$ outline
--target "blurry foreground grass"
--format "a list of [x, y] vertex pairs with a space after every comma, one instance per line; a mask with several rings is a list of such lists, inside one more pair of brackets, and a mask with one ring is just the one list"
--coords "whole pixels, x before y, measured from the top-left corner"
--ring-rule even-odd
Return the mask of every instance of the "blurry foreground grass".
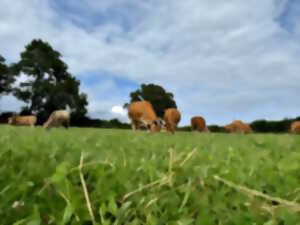
[[[28, 224], [32, 225], [43, 224], [92, 224], [93, 216], [97, 224], [176, 224], [180, 225], [195, 224], [203, 225], [210, 224], [234, 224], [239, 225], [243, 224], [292, 225], [300, 224], [300, 211], [297, 207], [300, 203], [300, 136], [288, 135], [271, 135], [253, 134], [249, 135], [203, 134], [179, 132], [172, 136], [165, 133], [155, 134], [125, 130], [95, 129], [72, 128], [68, 130], [56, 128], [47, 133], [40, 127], [35, 128], [0, 126], [0, 224]], [[259, 197], [235, 188], [220, 181], [215, 176], [245, 187], [258, 191], [268, 196], [278, 197], [293, 203], [295, 207], [286, 205]], [[81, 153], [83, 153], [83, 178], [87, 188], [92, 211], [88, 211], [78, 169]]]

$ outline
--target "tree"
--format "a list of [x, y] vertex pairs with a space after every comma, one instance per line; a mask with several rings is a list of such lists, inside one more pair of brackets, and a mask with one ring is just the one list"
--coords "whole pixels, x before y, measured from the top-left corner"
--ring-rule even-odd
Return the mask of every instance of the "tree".
[[25, 51], [21, 53], [21, 60], [17, 63], [16, 68], [18, 74], [23, 73], [29, 78], [25, 81], [20, 83], [20, 87], [15, 92], [15, 96], [19, 99], [27, 103], [28, 105], [25, 110], [38, 114], [40, 120], [45, 121], [52, 111], [59, 109], [66, 109], [67, 105], [72, 111], [74, 116], [80, 117], [86, 115], [87, 95], [79, 93], [80, 82], [73, 77], [68, 71], [68, 67], [61, 59], [61, 54], [55, 50], [47, 43], [40, 40], [34, 40], [25, 47]]
[[10, 68], [5, 64], [5, 60], [0, 54], [0, 97], [3, 94], [9, 93], [11, 90], [11, 85], [15, 80], [13, 74], [12, 72], [11, 74]]
[[[165, 109], [170, 108], [177, 108], [176, 102], [175, 102], [173, 93], [167, 92], [166, 92], [164, 88], [158, 85], [152, 84], [142, 84], [140, 89], [130, 93], [130, 103], [138, 101], [146, 100], [152, 103], [154, 109], [156, 113], [159, 117], [163, 117]], [[124, 105], [124, 107], [128, 107], [128, 103]]]

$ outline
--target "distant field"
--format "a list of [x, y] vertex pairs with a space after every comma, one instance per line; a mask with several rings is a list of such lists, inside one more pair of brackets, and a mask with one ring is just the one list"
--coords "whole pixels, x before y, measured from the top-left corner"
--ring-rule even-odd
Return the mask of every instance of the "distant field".
[[[97, 224], [168, 224], [186, 225], [190, 224], [233, 225], [255, 224], [276, 225], [300, 225], [300, 136], [285, 134], [281, 135], [263, 134], [240, 135], [218, 134], [203, 134], [179, 132], [172, 136], [165, 133], [155, 134], [125, 130], [95, 129], [86, 129], [72, 128], [68, 130], [56, 129], [46, 132], [40, 127], [31, 129], [22, 127], [0, 126], [0, 224], [30, 225], [47, 224], [92, 224], [93, 216]], [[86, 184], [92, 213], [88, 209], [82, 186], [82, 182]], [[82, 181], [78, 169], [82, 151], [83, 155]], [[269, 199], [276, 196], [282, 199]]]

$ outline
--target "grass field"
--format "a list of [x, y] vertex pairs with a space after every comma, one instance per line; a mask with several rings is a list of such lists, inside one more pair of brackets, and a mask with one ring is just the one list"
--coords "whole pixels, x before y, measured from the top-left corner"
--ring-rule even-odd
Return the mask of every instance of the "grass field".
[[[271, 135], [253, 134], [249, 135], [203, 134], [179, 132], [172, 136], [165, 133], [155, 134], [125, 130], [93, 129], [72, 128], [67, 131], [63, 129], [56, 129], [46, 132], [41, 128], [33, 128], [0, 126], [0, 224], [26, 224], [30, 225], [47, 224], [92, 224], [93, 220], [98, 224], [172, 224], [185, 225], [190, 224], [241, 225], [245, 224], [286, 225], [300, 225], [300, 136], [290, 135]], [[88, 211], [87, 196], [92, 210]], [[78, 168], [82, 157], [82, 169]], [[84, 184], [87, 190], [85, 195], [83, 189]], [[270, 197], [276, 197], [281, 199], [274, 199]]]

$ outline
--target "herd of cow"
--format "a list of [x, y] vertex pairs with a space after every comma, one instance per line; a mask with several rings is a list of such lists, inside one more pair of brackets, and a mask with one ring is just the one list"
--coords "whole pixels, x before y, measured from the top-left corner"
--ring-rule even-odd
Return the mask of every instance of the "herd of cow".
[[[63, 126], [67, 128], [70, 126], [70, 114], [68, 111], [64, 110], [57, 110], [53, 112], [52, 112], [48, 119], [43, 125], [43, 126], [45, 129], [49, 129], [52, 127], [56, 127]], [[8, 118], [8, 123], [12, 125], [27, 126], [35, 126], [35, 125], [37, 121], [37, 117], [33, 115], [23, 116], [18, 116], [14, 115], [14, 116]]]
[[[166, 127], [166, 130], [170, 133], [174, 133], [181, 118], [181, 114], [177, 109], [173, 108], [166, 109], [164, 115], [164, 120], [160, 119], [156, 114], [151, 103], [147, 101], [138, 101], [130, 104], [128, 108], [128, 115], [131, 121], [132, 129], [135, 130], [143, 127], [153, 132], [159, 132], [162, 127]], [[240, 120], [235, 120], [229, 124], [224, 127], [226, 132], [231, 133], [244, 133], [244, 134], [253, 132], [249, 124], [245, 123]], [[191, 118], [191, 129], [201, 132], [210, 132], [206, 125], [206, 122], [204, 118], [200, 116], [196, 116]], [[295, 121], [291, 126], [290, 132], [300, 134], [300, 121]]]
[[[131, 121], [132, 131], [143, 128], [148, 130], [152, 132], [159, 132], [164, 126], [168, 133], [174, 134], [178, 124], [181, 119], [181, 114], [177, 109], [173, 108], [166, 109], [164, 115], [164, 120], [158, 117], [155, 112], [151, 103], [147, 101], [140, 101], [131, 103], [128, 107], [128, 116]], [[44, 129], [49, 129], [52, 127], [56, 127], [63, 126], [67, 128], [70, 126], [70, 113], [66, 110], [59, 110], [52, 112], [47, 121], [43, 125]], [[231, 133], [244, 133], [244, 134], [253, 132], [251, 128], [248, 124], [243, 122], [239, 120], [235, 120], [229, 124], [224, 127], [226, 132]], [[36, 124], [37, 120], [36, 116], [31, 115], [29, 116], [13, 116], [8, 119], [8, 123], [12, 125], [34, 126]], [[200, 116], [196, 116], [191, 119], [191, 129], [201, 132], [210, 132], [206, 125], [206, 122], [204, 118]], [[300, 134], [300, 121], [296, 121], [291, 124], [290, 133]]]

